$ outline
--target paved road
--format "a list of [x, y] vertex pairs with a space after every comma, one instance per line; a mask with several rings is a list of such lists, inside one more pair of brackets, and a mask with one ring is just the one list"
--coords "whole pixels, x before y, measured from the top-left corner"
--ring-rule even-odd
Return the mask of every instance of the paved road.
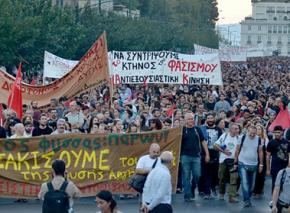
[[[252, 213], [263, 213], [270, 212], [270, 209], [268, 207], [268, 203], [270, 200], [270, 182], [271, 181], [267, 180], [266, 187], [266, 191], [265, 196], [260, 199], [253, 199], [253, 207], [249, 208], [243, 208], [242, 201], [238, 204], [230, 204], [226, 201], [221, 201], [216, 199], [212, 200], [204, 200], [198, 197], [196, 201], [192, 203], [183, 203], [183, 196], [179, 194], [173, 195], [173, 206], [174, 212], [179, 213], [190, 213], [194, 212], [203, 213], [233, 213], [237, 212]], [[41, 212], [41, 201], [31, 200], [27, 203], [21, 204], [13, 202], [13, 199], [0, 199], [0, 213], [37, 213]], [[75, 213], [95, 213], [97, 209], [94, 202], [94, 198], [83, 198], [75, 201]], [[138, 213], [138, 199], [121, 200], [117, 198], [118, 205], [120, 210], [124, 213]], [[239, 198], [242, 199], [241, 195]]]

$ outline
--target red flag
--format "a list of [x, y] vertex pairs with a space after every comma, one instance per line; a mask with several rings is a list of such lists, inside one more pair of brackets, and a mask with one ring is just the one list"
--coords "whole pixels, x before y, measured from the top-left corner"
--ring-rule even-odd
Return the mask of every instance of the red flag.
[[8, 108], [13, 110], [17, 113], [17, 117], [20, 119], [22, 119], [22, 91], [21, 87], [22, 75], [21, 71], [22, 67], [22, 64], [20, 63], [16, 77], [15, 81], [13, 84], [11, 93], [8, 99]]
[[269, 131], [273, 131], [275, 126], [279, 125], [283, 127], [284, 131], [285, 130], [290, 127], [290, 115], [289, 111], [287, 107], [284, 109], [280, 105], [280, 111], [277, 116], [276, 118], [270, 126], [269, 129]]

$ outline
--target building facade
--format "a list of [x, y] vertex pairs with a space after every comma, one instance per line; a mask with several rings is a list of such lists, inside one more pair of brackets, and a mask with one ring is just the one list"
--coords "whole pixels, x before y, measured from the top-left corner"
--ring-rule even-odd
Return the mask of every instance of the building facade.
[[113, 1], [115, 0], [52, 0], [52, 3], [55, 5], [63, 6], [68, 5], [72, 6], [77, 5], [80, 9], [85, 7], [88, 6], [96, 8], [100, 8], [101, 11], [109, 12], [113, 12], [121, 16], [135, 18], [139, 18], [140, 16], [140, 11], [138, 10], [130, 10], [126, 7], [123, 5], [117, 4]]
[[241, 22], [241, 46], [258, 46], [266, 49], [271, 47], [278, 51], [280, 55], [290, 55], [290, 0], [252, 0], [252, 16], [244, 18], [246, 19]]

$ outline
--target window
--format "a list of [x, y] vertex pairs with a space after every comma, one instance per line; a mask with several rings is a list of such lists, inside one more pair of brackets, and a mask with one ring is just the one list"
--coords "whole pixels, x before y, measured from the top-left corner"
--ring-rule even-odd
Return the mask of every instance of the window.
[[288, 19], [288, 17], [286, 16], [284, 16], [284, 21], [287, 21]]
[[271, 45], [272, 41], [271, 43], [271, 36], [268, 36], [267, 40], [267, 44], [270, 45]]
[[261, 31], [262, 29], [261, 25], [258, 25], [258, 31]]
[[282, 33], [282, 26], [278, 26], [278, 33]]
[[257, 44], [259, 44], [263, 41], [261, 41], [261, 36], [258, 36], [257, 40]]
[[286, 34], [287, 34], [287, 29], [288, 29], [287, 25], [285, 26], [283, 26], [283, 33]]
[[278, 38], [277, 44], [280, 45], [282, 44], [282, 40], [280, 35]]
[[277, 25], [274, 25], [273, 28], [273, 33], [277, 33]]
[[248, 25], [248, 31], [251, 31], [251, 25]]
[[288, 36], [288, 45], [290, 45], [290, 36]]
[[251, 44], [251, 36], [248, 36], [247, 40], [247, 44]]
[[268, 25], [268, 33], [272, 33], [272, 25]]

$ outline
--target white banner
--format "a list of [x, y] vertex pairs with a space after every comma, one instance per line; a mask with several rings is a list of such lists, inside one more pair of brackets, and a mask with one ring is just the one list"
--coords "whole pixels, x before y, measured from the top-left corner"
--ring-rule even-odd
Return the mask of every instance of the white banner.
[[44, 62], [43, 79], [48, 78], [55, 78], [57, 79], [62, 77], [67, 73], [73, 69], [78, 62], [78, 61], [64, 59], [53, 54], [49, 52], [45, 51], [44, 58]]
[[222, 61], [230, 61], [235, 62], [246, 61], [247, 54], [246, 53], [246, 48], [241, 47], [237, 46], [221, 46], [219, 50], [217, 49], [210, 48], [203, 46], [195, 44], [194, 43], [195, 54], [197, 55], [210, 54], [215, 53], [219, 53], [220, 59]]
[[174, 52], [165, 51], [153, 52], [120, 52], [114, 51], [109, 54], [111, 77], [113, 84], [142, 84], [153, 83], [176, 84], [199, 84], [218, 85], [222, 85], [221, 67], [218, 54], [198, 55], [187, 55]]

